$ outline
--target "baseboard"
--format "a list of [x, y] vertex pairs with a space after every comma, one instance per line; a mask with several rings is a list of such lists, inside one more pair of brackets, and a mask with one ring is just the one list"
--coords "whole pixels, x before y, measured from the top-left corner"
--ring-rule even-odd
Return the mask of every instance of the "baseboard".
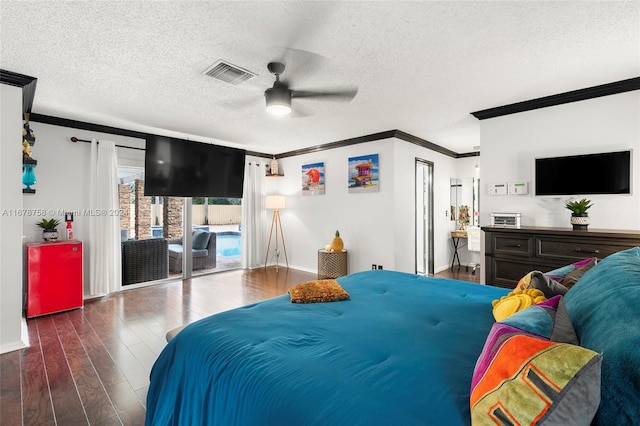
[[4, 354], [29, 347], [28, 332], [26, 321], [23, 317], [21, 320], [21, 332], [22, 340], [7, 343], [0, 345], [0, 354]]
[[317, 269], [309, 268], [298, 266], [290, 265], [290, 268], [293, 269], [299, 270], [305, 272], [317, 274], [318, 273]]
[[[288, 268], [310, 273], [316, 274], [318, 273], [317, 269], [310, 268], [299, 266], [293, 265], [289, 265]], [[274, 262], [266, 265], [267, 267], [271, 268], [271, 267], [275, 268], [275, 264]], [[287, 268], [286, 264], [281, 264], [281, 263], [277, 266], [280, 268]], [[258, 266], [260, 267], [253, 268], [251, 269], [255, 269], [264, 268], [264, 266]]]
[[436, 274], [447, 270], [451, 268], [451, 266], [450, 264], [446, 264], [448, 265], [441, 266], [437, 268], [434, 269], [434, 273]]

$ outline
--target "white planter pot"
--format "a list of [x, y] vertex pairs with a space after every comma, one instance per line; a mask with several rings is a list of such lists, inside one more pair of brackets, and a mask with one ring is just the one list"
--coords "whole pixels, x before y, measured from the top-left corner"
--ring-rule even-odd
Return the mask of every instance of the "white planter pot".
[[574, 231], [575, 230], [587, 230], [588, 225], [590, 224], [590, 220], [589, 219], [588, 214], [584, 213], [586, 214], [576, 215], [572, 214], [570, 221], [573, 226]]
[[43, 237], [44, 241], [50, 242], [54, 242], [58, 240], [59, 236], [59, 234], [57, 230], [55, 231], [43, 231]]

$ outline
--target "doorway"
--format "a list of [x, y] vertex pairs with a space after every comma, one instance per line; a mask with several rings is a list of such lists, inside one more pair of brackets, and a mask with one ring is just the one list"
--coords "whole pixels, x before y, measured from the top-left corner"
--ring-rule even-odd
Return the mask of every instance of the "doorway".
[[433, 249], [434, 245], [433, 228], [433, 173], [434, 163], [422, 159], [416, 158], [415, 163], [415, 217], [416, 241], [415, 245], [416, 273], [423, 275], [434, 274], [434, 262]]

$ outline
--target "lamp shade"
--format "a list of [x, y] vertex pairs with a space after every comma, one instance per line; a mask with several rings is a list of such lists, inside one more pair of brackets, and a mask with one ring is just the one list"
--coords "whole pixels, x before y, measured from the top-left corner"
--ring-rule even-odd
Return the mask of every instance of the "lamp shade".
[[291, 111], [291, 91], [286, 89], [276, 88], [270, 88], [272, 89], [267, 89], [265, 93], [266, 107], [266, 111], [274, 115], [288, 115]]
[[265, 197], [265, 205], [267, 209], [282, 209], [286, 208], [286, 197], [283, 195], [269, 195]]

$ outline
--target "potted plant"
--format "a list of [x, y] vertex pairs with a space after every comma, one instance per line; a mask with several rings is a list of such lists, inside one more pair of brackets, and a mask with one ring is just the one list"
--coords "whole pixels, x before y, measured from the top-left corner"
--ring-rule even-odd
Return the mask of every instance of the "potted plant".
[[43, 237], [44, 241], [51, 242], [57, 241], [59, 237], [58, 230], [57, 232], [57, 227], [60, 223], [58, 219], [53, 218], [49, 219], [43, 219], [39, 222], [35, 224], [43, 229]]
[[584, 198], [577, 201], [570, 201], [566, 202], [565, 207], [572, 212], [571, 218], [571, 222], [574, 230], [586, 230], [590, 222], [589, 221], [587, 210], [593, 206], [590, 200]]

